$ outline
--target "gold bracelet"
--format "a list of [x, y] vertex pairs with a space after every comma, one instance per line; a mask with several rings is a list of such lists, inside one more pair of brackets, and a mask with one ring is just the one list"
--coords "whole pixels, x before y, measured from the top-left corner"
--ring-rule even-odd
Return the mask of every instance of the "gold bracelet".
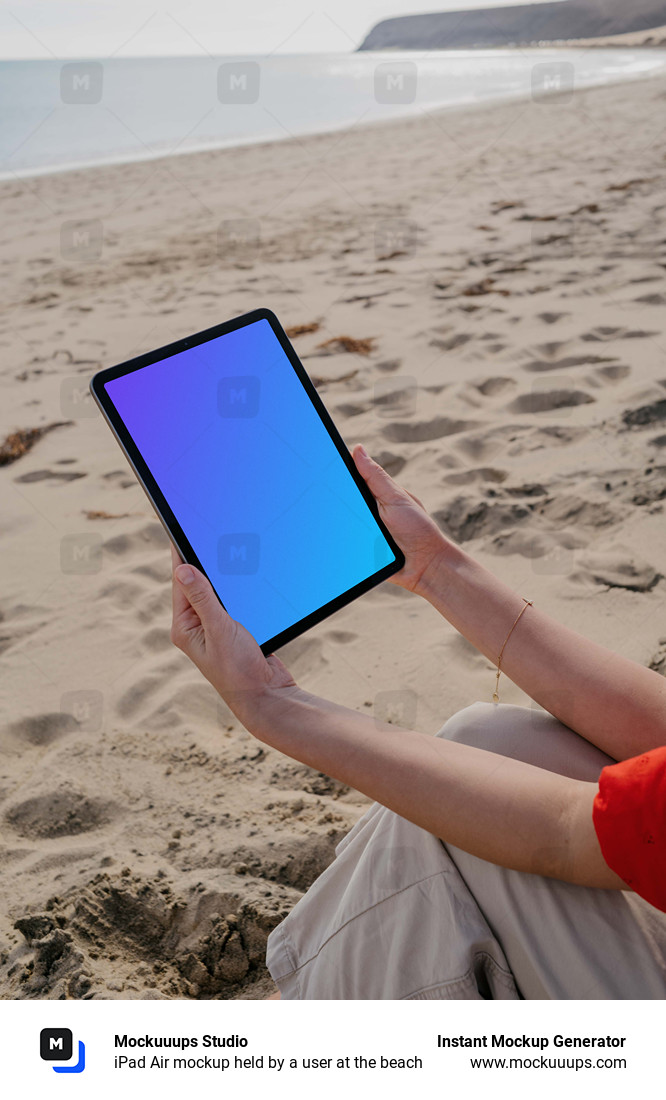
[[492, 697], [493, 703], [499, 703], [499, 697], [498, 690], [501, 671], [501, 662], [505, 647], [518, 622], [526, 610], [528, 606], [532, 606], [534, 601], [523, 598], [525, 605], [521, 610], [510, 629], [501, 648], [497, 662], [497, 666], [495, 690]]

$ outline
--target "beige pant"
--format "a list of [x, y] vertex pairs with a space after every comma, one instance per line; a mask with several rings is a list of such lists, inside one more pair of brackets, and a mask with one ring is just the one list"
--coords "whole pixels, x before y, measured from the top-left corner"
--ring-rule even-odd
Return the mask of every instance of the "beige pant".
[[[666, 997], [666, 916], [631, 893], [582, 887], [498, 867], [447, 844], [375, 803], [337, 847], [335, 860], [269, 938], [266, 963], [284, 999], [660, 999]], [[574, 778], [594, 781], [610, 759], [550, 715], [534, 708], [476, 703], [453, 716], [437, 735], [513, 757]]]

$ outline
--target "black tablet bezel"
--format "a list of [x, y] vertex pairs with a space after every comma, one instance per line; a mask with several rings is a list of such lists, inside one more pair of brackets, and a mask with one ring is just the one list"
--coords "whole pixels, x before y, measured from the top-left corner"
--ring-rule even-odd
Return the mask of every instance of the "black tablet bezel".
[[[261, 320], [269, 323], [335, 446], [358, 487], [395, 557], [395, 561], [364, 580], [261, 645], [262, 652], [267, 655], [291, 641], [400, 570], [404, 565], [404, 556], [380, 517], [375, 499], [357, 470], [351, 455], [275, 314], [270, 309], [260, 308], [253, 311], [99, 372], [91, 379], [90, 390], [171, 540], [181, 557], [207, 575], [109, 396], [105, 388], [107, 382]], [[219, 593], [214, 589], [223, 606]]]

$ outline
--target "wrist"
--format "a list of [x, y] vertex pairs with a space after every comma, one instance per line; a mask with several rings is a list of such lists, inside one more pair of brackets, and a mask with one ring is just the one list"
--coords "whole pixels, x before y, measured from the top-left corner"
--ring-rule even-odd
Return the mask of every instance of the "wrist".
[[242, 706], [232, 708], [245, 727], [252, 735], [265, 742], [271, 742], [274, 736], [284, 724], [294, 720], [295, 713], [307, 701], [314, 698], [296, 684], [284, 686], [267, 686], [261, 690], [250, 693], [242, 700]]
[[439, 539], [429, 565], [424, 570], [414, 588], [415, 593], [436, 606], [440, 605], [447, 591], [464, 565], [472, 560], [466, 553], [442, 535]]

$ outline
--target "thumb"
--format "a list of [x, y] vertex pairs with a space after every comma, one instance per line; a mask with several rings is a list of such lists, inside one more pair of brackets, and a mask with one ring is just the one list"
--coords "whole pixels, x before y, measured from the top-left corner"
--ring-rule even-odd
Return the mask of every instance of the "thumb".
[[354, 448], [352, 453], [356, 466], [378, 503], [386, 505], [404, 499], [404, 493], [384, 469], [369, 456], [361, 444], [357, 444]]
[[182, 592], [190, 605], [197, 613], [204, 628], [214, 620], [222, 609], [209, 581], [200, 571], [188, 564], [181, 564], [174, 571], [174, 575]]

